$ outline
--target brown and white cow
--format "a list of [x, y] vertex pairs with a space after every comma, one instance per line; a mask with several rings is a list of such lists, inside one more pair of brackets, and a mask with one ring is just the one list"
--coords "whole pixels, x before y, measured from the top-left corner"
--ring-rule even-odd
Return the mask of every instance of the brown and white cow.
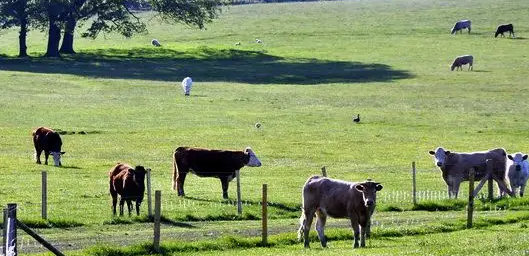
[[[469, 171], [471, 168], [475, 168], [475, 180], [482, 180], [478, 186], [480, 189], [484, 182], [482, 179], [487, 175], [487, 171], [486, 160], [490, 158], [493, 162], [492, 178], [499, 184], [500, 195], [505, 192], [512, 196], [514, 195], [511, 190], [507, 187], [506, 172], [507, 152], [502, 148], [498, 148], [487, 151], [464, 153], [460, 153], [448, 151], [441, 147], [437, 147], [434, 151], [429, 151], [429, 154], [433, 156], [435, 164], [439, 167], [442, 172], [442, 175], [448, 187], [448, 192], [449, 198], [457, 198], [461, 181], [469, 181]], [[479, 189], [477, 187], [474, 193]]]
[[228, 185], [236, 176], [235, 172], [244, 166], [257, 167], [262, 166], [260, 161], [249, 146], [243, 151], [212, 150], [208, 149], [187, 147], [179, 147], [174, 151], [173, 158], [173, 181], [172, 189], [177, 190], [179, 196], [185, 196], [184, 189], [184, 183], [186, 176], [189, 172], [193, 173], [200, 177], [214, 177], [219, 178], [221, 182], [224, 200], [228, 198]]
[[376, 192], [381, 190], [384, 187], [379, 183], [368, 181], [357, 183], [350, 182], [318, 176], [312, 176], [305, 182], [302, 192], [302, 214], [300, 218], [300, 227], [298, 231], [298, 240], [304, 240], [304, 247], [309, 248], [309, 230], [311, 226], [314, 215], [317, 215], [316, 228], [322, 247], [326, 247], [327, 243], [324, 233], [324, 228], [327, 216], [335, 218], [349, 218], [351, 222], [351, 226], [354, 232], [354, 248], [359, 247], [359, 238], [361, 247], [365, 247], [365, 239], [369, 229], [370, 223], [370, 219], [374, 211], [376, 204]]
[[136, 212], [138, 216], [140, 211], [140, 206], [144, 196], [145, 186], [144, 182], [146, 173], [146, 169], [142, 166], [137, 166], [134, 168], [127, 164], [122, 163], [118, 163], [109, 171], [109, 189], [112, 199], [112, 207], [113, 215], [116, 215], [116, 207], [118, 194], [120, 197], [120, 216], [123, 215], [124, 202], [127, 202], [129, 217], [133, 208], [132, 201], [136, 201]]
[[45, 154], [45, 164], [48, 165], [48, 158], [50, 154], [53, 156], [54, 164], [56, 166], [62, 166], [61, 159], [61, 155], [65, 153], [61, 151], [62, 141], [58, 133], [51, 129], [46, 127], [37, 127], [32, 133], [34, 145], [36, 153], [35, 156], [37, 164], [41, 164], [40, 157], [43, 150]]

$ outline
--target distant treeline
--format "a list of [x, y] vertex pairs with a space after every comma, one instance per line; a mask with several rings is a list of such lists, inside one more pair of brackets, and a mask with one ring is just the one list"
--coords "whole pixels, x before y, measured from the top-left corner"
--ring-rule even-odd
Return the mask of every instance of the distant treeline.
[[[229, 4], [236, 5], [248, 4], [267, 3], [272, 3], [293, 2], [306, 2], [327, 1], [337, 1], [335, 0], [231, 0]], [[151, 8], [150, 4], [146, 1], [136, 1], [132, 0], [126, 2], [126, 6], [131, 10], [142, 11], [147, 11], [151, 9]]]

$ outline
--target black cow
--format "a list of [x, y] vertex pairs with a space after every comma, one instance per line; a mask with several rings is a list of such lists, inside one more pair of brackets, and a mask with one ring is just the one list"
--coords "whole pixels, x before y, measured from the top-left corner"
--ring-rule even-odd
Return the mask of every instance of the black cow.
[[177, 190], [179, 196], [185, 196], [184, 189], [184, 183], [186, 175], [190, 171], [200, 177], [215, 177], [220, 179], [222, 186], [224, 200], [228, 198], [228, 184], [236, 176], [235, 172], [244, 166], [257, 167], [262, 166], [260, 161], [249, 146], [243, 151], [212, 150], [199, 148], [179, 147], [174, 151], [173, 158], [173, 178], [172, 189]]
[[61, 166], [61, 155], [66, 152], [61, 151], [62, 141], [58, 133], [49, 128], [45, 127], [39, 127], [32, 132], [33, 140], [36, 153], [35, 157], [37, 164], [41, 164], [40, 157], [43, 150], [45, 153], [45, 164], [48, 165], [48, 158], [50, 154], [53, 156], [55, 166]]
[[513, 25], [511, 24], [505, 24], [498, 26], [497, 31], [495, 33], [495, 39], [499, 35], [501, 34], [502, 37], [504, 37], [504, 33], [507, 32], [509, 32], [509, 36], [510, 38], [512, 34], [513, 39], [515, 37], [514, 32]]

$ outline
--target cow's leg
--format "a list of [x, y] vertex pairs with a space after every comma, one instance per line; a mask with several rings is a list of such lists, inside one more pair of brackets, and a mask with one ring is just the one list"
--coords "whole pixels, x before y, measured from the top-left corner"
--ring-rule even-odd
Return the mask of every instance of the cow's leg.
[[113, 193], [112, 192], [111, 190], [112, 202], [112, 211], [114, 216], [116, 215], [116, 211], [117, 199], [117, 194]]
[[327, 247], [327, 241], [324, 233], [324, 229], [326, 221], [326, 214], [320, 210], [319, 209], [316, 213], [316, 217], [317, 216], [315, 228], [318, 234], [319, 239], [322, 246], [323, 247]]
[[219, 178], [221, 182], [223, 195], [223, 199], [228, 199], [228, 188], [229, 184], [228, 177], [221, 177]]
[[122, 198], [124, 197], [120, 197], [120, 203], [119, 201], [120, 207], [120, 216], [123, 216], [124, 212], [124, 207], [125, 199]]
[[526, 184], [526, 181], [522, 182], [522, 183], [520, 187], [520, 193], [519, 191], [520, 197], [523, 197]]
[[127, 201], [126, 199], [127, 205], [129, 217], [131, 216], [131, 212], [133, 211], [133, 206], [132, 201], [131, 199], [127, 199]]
[[141, 202], [142, 201], [136, 200], [136, 212], [138, 217], [140, 214], [140, 208]]
[[507, 186], [505, 180], [502, 180], [501, 178], [499, 179], [495, 179], [499, 187], [499, 189], [504, 191], [508, 194], [510, 195], [508, 196], [514, 197], [515, 195]]
[[36, 160], [35, 158], [37, 164], [41, 164], [40, 157], [40, 156], [42, 152], [42, 148], [37, 141], [37, 139], [35, 136], [33, 140], [34, 142], [35, 152], [35, 156]]
[[184, 183], [187, 173], [188, 172], [181, 172], [179, 168], [179, 170], [177, 178], [177, 184], [178, 196], [185, 196], [184, 189]]
[[45, 165], [48, 165], [48, 160], [50, 152], [48, 150], [44, 150], [45, 156]]
[[304, 209], [305, 219], [303, 230], [304, 234], [303, 233], [304, 242], [304, 246], [305, 248], [309, 248], [310, 246], [309, 233], [312, 222], [315, 212], [315, 210], [311, 209]]
[[365, 247], [365, 242], [367, 231], [367, 225], [365, 226], [360, 225], [360, 247]]
[[358, 220], [356, 217], [350, 217], [351, 222], [351, 226], [353, 230], [354, 241], [353, 248], [358, 248], [359, 246], [359, 240], [360, 232]]

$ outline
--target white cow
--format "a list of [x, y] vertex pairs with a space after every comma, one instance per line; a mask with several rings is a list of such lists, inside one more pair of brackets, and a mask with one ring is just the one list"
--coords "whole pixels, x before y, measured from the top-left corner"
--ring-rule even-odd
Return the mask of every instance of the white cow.
[[528, 155], [519, 152], [514, 154], [510, 154], [507, 156], [510, 161], [507, 162], [508, 173], [507, 173], [511, 188], [514, 194], [516, 194], [517, 188], [521, 189], [519, 193], [521, 197], [523, 197], [524, 191], [527, 181], [529, 177], [529, 162], [527, 161]]
[[184, 91], [185, 95], [185, 96], [189, 96], [190, 94], [191, 89], [193, 84], [191, 77], [187, 77], [183, 79], [182, 83], [182, 87]]

